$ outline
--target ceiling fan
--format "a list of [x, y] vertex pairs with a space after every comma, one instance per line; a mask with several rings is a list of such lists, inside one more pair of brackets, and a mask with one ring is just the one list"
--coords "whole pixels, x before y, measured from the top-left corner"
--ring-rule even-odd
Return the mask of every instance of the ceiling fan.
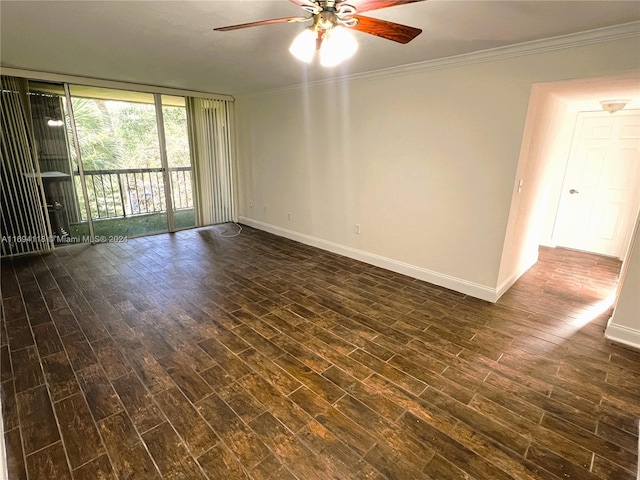
[[311, 15], [304, 17], [285, 17], [216, 28], [215, 31], [229, 31], [257, 26], [281, 23], [294, 23], [312, 21], [312, 25], [300, 33], [294, 40], [289, 50], [297, 58], [307, 63], [311, 63], [316, 51], [319, 51], [321, 65], [326, 66], [333, 66], [352, 56], [358, 48], [357, 42], [346, 30], [352, 29], [404, 44], [408, 43], [421, 33], [421, 29], [388, 21], [361, 15], [359, 13], [416, 2], [425, 0], [290, 0]]

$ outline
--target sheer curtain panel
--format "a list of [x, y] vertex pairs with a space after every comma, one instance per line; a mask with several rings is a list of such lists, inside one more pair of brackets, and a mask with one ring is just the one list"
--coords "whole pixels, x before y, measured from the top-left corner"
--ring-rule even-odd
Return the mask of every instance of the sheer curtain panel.
[[1, 143], [0, 204], [1, 210], [0, 223], [2, 238], [2, 256], [7, 256], [52, 250], [53, 240], [50, 227], [39, 165], [33, 147], [33, 138], [30, 127], [29, 102], [27, 92], [26, 80], [7, 76], [1, 76]]

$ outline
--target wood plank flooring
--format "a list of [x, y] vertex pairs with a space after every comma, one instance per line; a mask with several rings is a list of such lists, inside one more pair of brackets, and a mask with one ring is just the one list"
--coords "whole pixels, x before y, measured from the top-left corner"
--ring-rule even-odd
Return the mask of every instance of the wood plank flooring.
[[222, 226], [129, 240], [125, 243], [67, 247], [45, 256], [2, 261], [2, 321], [0, 349], [0, 389], [10, 480], [185, 479], [434, 479], [635, 479], [640, 403], [640, 353], [609, 344], [602, 336], [610, 311], [605, 300], [614, 290], [620, 262], [590, 254], [542, 248], [539, 261], [496, 305], [248, 228], [235, 238], [219, 237]]

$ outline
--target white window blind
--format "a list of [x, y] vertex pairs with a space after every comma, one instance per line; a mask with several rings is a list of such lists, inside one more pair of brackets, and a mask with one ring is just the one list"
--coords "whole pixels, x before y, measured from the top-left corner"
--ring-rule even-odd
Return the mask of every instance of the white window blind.
[[186, 99], [189, 124], [191, 149], [193, 158], [196, 216], [197, 226], [202, 226], [233, 221], [235, 216], [234, 201], [234, 184], [232, 158], [231, 117], [231, 106], [229, 101], [190, 97]]
[[6, 256], [52, 250], [53, 242], [46, 207], [47, 209], [38, 162], [32, 149], [33, 140], [30, 130], [30, 119], [26, 113], [27, 91], [24, 80], [2, 75], [1, 80], [2, 91], [1, 96], [1, 153], [0, 194], [2, 246], [2, 256]]

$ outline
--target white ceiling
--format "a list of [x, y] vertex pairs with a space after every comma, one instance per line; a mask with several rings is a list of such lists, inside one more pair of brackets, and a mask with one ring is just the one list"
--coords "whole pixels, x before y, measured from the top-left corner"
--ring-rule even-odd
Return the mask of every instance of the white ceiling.
[[632, 22], [640, 20], [640, 4], [637, 0], [615, 1], [517, 1], [484, 1], [432, 0], [368, 12], [367, 15], [405, 24], [423, 29], [423, 33], [406, 46], [358, 32], [353, 32], [361, 46], [356, 56], [342, 66], [327, 69], [315, 64], [306, 66], [289, 55], [288, 48], [295, 35], [308, 24], [277, 24], [227, 32], [213, 32], [214, 27], [280, 17], [297, 16], [304, 12], [296, 5], [286, 0], [236, 1], [18, 1], [2, 0], [0, 4], [1, 32], [1, 64], [8, 67], [216, 93], [233, 94], [273, 89], [348, 74], [359, 73], [437, 59], [519, 43]]

